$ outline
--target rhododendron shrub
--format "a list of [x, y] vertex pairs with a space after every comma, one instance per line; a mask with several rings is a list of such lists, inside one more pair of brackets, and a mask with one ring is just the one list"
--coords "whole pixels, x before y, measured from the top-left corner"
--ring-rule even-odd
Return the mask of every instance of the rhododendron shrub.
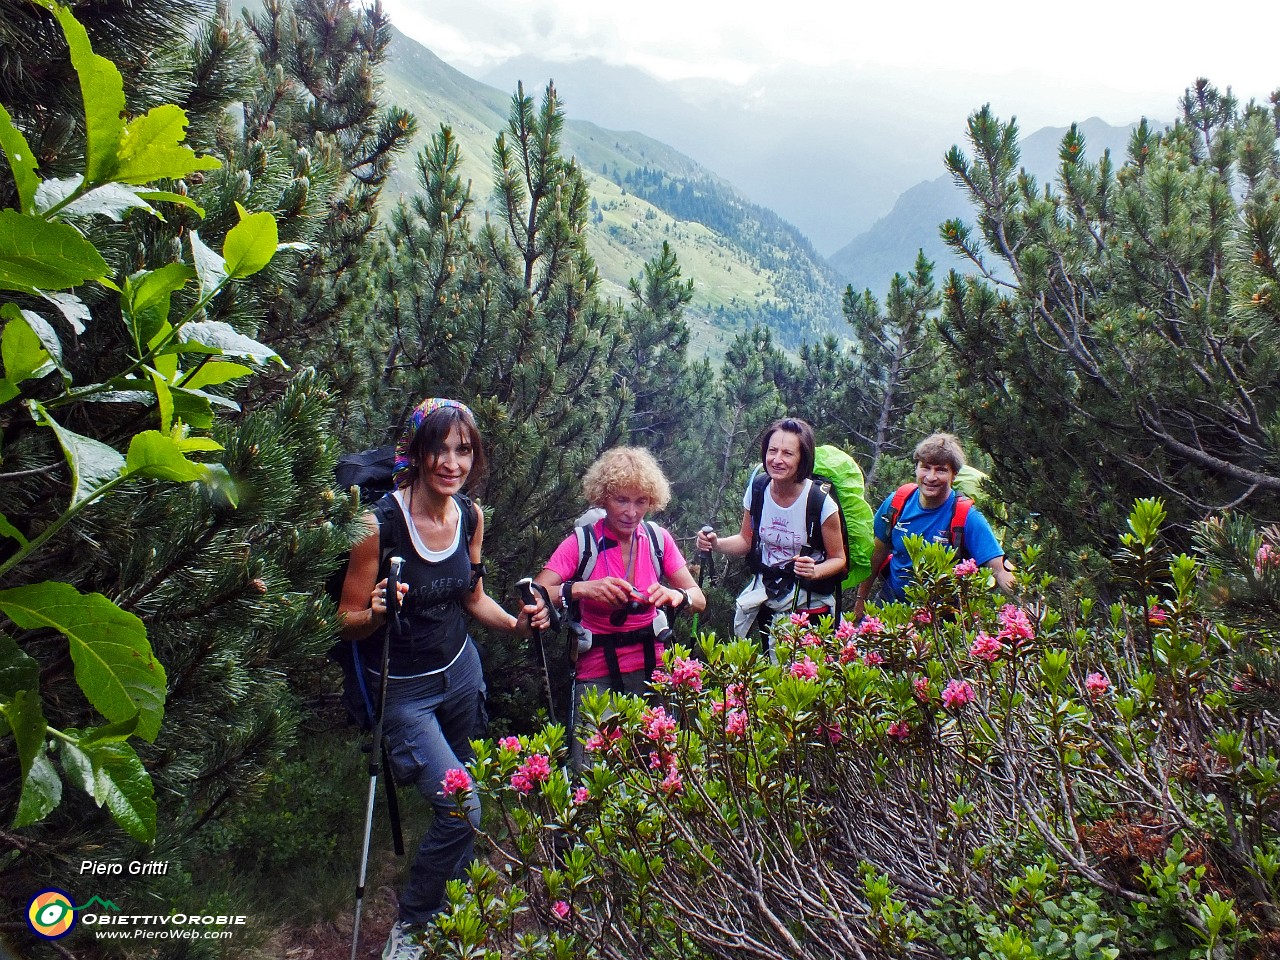
[[[904, 603], [873, 609], [869, 626], [797, 617], [775, 631], [776, 664], [752, 642], [700, 638], [706, 660], [695, 670], [682, 649], [671, 650], [649, 700], [588, 694], [581, 713], [590, 766], [575, 777], [565, 767], [564, 730], [553, 726], [517, 745], [479, 743], [471, 774], [491, 816], [490, 853], [466, 886], [455, 884], [436, 947], [441, 956], [470, 956], [485, 948], [507, 956], [857, 958], [1272, 956], [1280, 953], [1280, 776], [1275, 709], [1257, 705], [1259, 690], [1275, 696], [1275, 624], [1247, 631], [1209, 616], [1207, 605], [1230, 577], [1215, 553], [1215, 573], [1189, 556], [1166, 557], [1159, 547], [1160, 504], [1140, 501], [1123, 536], [1110, 606], [1061, 591], [1029, 550], [1013, 600], [992, 593], [942, 545], [912, 544], [917, 580]], [[1241, 577], [1257, 577], [1257, 542], [1241, 544], [1230, 567]], [[1272, 660], [1272, 673], [1244, 672], [1242, 657]]]

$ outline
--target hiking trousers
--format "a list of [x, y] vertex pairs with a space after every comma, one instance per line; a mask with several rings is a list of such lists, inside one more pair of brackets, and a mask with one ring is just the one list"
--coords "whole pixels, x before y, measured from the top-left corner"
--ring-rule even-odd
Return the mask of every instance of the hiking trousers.
[[474, 857], [474, 836], [481, 823], [480, 802], [474, 791], [468, 794], [460, 812], [456, 803], [442, 795], [443, 778], [448, 770], [462, 767], [474, 757], [469, 741], [483, 733], [485, 687], [480, 659], [474, 644], [469, 638], [456, 659], [441, 673], [406, 679], [392, 679], [388, 689], [383, 726], [393, 773], [398, 783], [413, 783], [434, 809], [434, 820], [418, 848], [399, 899], [399, 920], [413, 924], [427, 923], [445, 907], [445, 884], [452, 879], [461, 879]]

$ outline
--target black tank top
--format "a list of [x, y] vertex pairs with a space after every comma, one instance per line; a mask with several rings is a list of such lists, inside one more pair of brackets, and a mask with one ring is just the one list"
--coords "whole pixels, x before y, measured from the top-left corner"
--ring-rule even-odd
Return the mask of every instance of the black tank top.
[[402, 506], [390, 511], [391, 541], [395, 546], [393, 554], [405, 560], [400, 579], [409, 585], [400, 614], [401, 632], [399, 643], [393, 639], [390, 652], [390, 676], [395, 677], [413, 676], [445, 668], [458, 655], [468, 637], [462, 605], [468, 595], [471, 572], [469, 545], [463, 535], [461, 512], [467, 505], [455, 498], [454, 502], [459, 512], [459, 526], [453, 548], [443, 560], [431, 561], [420, 555], [414, 545]]

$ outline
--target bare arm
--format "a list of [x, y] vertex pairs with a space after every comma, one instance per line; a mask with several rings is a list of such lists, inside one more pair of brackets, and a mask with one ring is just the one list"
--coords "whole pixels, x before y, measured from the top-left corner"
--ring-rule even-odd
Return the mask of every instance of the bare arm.
[[[464, 602], [464, 608], [478, 622], [485, 626], [520, 636], [529, 636], [532, 631], [531, 619], [535, 624], [540, 618], [539, 628], [546, 625], [547, 611], [542, 607], [541, 598], [535, 598], [535, 603], [522, 606], [520, 614], [514, 617], [488, 595], [484, 588], [483, 578], [480, 578]], [[477, 505], [472, 505], [476, 512], [476, 527], [470, 547], [471, 563], [476, 564], [481, 563], [484, 526], [483, 515]]]
[[[339, 605], [341, 621], [340, 634], [344, 640], [355, 641], [364, 639], [385, 623], [387, 614], [385, 597], [386, 579], [377, 581], [379, 558], [379, 533], [377, 524], [371, 514], [365, 517], [366, 534], [351, 550]], [[398, 587], [401, 598], [407, 593], [408, 585], [402, 582]]]
[[1016, 585], [1016, 579], [1012, 571], [1006, 565], [1004, 555], [986, 562], [983, 566], [993, 572], [997, 588], [1008, 597], [1013, 595]]
[[746, 556], [751, 550], [753, 543], [753, 537], [750, 513], [744, 510], [742, 523], [739, 533], [732, 536], [721, 538], [713, 531], [709, 533], [699, 532], [697, 539], [698, 549], [735, 557]]

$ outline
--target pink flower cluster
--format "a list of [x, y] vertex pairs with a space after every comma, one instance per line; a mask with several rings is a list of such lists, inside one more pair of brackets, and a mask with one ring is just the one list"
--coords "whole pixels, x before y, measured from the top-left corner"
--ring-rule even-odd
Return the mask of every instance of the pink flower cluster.
[[804, 628], [810, 625], [809, 617], [807, 612], [800, 612], [790, 614], [790, 621], [793, 626]]
[[800, 641], [801, 646], [808, 648], [818, 647], [822, 645], [822, 639], [816, 634], [812, 632], [805, 633]]
[[842, 728], [839, 722], [835, 722], [829, 725], [820, 724], [820, 730], [830, 744], [834, 745], [844, 739]]
[[909, 723], [902, 718], [891, 723], [887, 730], [887, 734], [892, 738], [901, 742], [905, 740], [911, 734], [911, 728]]
[[673, 664], [671, 675], [671, 682], [674, 687], [687, 689], [696, 692], [701, 692], [703, 688], [703, 665], [700, 661], [689, 658], [677, 658]]
[[678, 767], [673, 758], [668, 762], [666, 776], [659, 786], [668, 796], [683, 790], [683, 784]]
[[867, 616], [858, 624], [855, 630], [855, 634], [860, 637], [873, 636], [880, 636], [884, 631], [884, 623], [879, 619], [871, 616]]
[[929, 703], [932, 699], [931, 681], [929, 677], [918, 677], [913, 682], [913, 688], [916, 699], [922, 703]]
[[998, 635], [1001, 640], [1007, 643], [1012, 642], [1016, 647], [1023, 642], [1035, 639], [1035, 633], [1027, 612], [1014, 604], [1006, 604], [1002, 608], [998, 617], [1002, 628]]
[[1265, 569], [1272, 566], [1280, 566], [1280, 550], [1273, 548], [1269, 543], [1263, 543], [1258, 549], [1255, 556], [1255, 570], [1258, 575], [1262, 576]]
[[864, 655], [863, 662], [868, 666], [878, 666], [885, 663], [885, 658], [876, 651], [869, 651]]
[[546, 755], [538, 754], [532, 754], [518, 769], [510, 781], [512, 788], [523, 794], [529, 794], [538, 784], [546, 782], [550, 776], [550, 766], [549, 759]]
[[1005, 649], [1005, 645], [996, 637], [991, 636], [984, 632], [979, 632], [969, 649], [970, 655], [988, 663], [994, 663]]
[[588, 802], [591, 797], [589, 789], [585, 786], [579, 786], [574, 792], [572, 798], [573, 804], [579, 806]]
[[621, 739], [623, 735], [621, 730], [615, 727], [601, 728], [594, 732], [584, 744], [584, 749], [589, 752], [596, 752], [604, 750], [611, 744]]
[[963, 578], [975, 575], [978, 569], [977, 563], [972, 558], [968, 558], [955, 565], [953, 572], [957, 578]]
[[447, 796], [452, 796], [470, 791], [472, 787], [471, 777], [465, 769], [457, 768], [448, 769], [442, 781], [442, 795]]
[[809, 680], [813, 680], [817, 678], [818, 672], [818, 666], [807, 656], [793, 663], [790, 668], [790, 672], [793, 677]]
[[942, 704], [948, 709], [958, 710], [975, 700], [976, 695], [972, 686], [968, 681], [960, 679], [953, 679], [948, 682], [941, 695]]
[[662, 705], [647, 710], [643, 716], [641, 729], [644, 736], [648, 739], [662, 746], [670, 746], [675, 744], [677, 724], [675, 718], [668, 715]]
[[845, 618], [842, 618], [834, 633], [834, 639], [839, 642], [844, 642], [856, 634], [856, 625], [851, 621]]
[[1167, 612], [1158, 604], [1154, 604], [1148, 609], [1147, 620], [1150, 625], [1159, 627], [1168, 621], [1169, 618]]
[[552, 911], [558, 919], [563, 921], [567, 919], [571, 911], [570, 906], [564, 900], [558, 900], [552, 907]]
[[503, 750], [509, 751], [516, 754], [520, 753], [522, 746], [518, 738], [514, 736], [510, 736], [499, 739], [498, 746]]
[[736, 739], [746, 735], [748, 724], [748, 718], [746, 712], [740, 709], [732, 709], [725, 715], [725, 731], [727, 736]]
[[861, 656], [856, 643], [851, 640], [842, 647], [840, 652], [839, 659], [841, 663], [849, 663], [858, 661]]
[[1091, 672], [1086, 677], [1085, 686], [1092, 699], [1096, 701], [1106, 694], [1111, 685], [1108, 677], [1104, 674], [1100, 672]]

